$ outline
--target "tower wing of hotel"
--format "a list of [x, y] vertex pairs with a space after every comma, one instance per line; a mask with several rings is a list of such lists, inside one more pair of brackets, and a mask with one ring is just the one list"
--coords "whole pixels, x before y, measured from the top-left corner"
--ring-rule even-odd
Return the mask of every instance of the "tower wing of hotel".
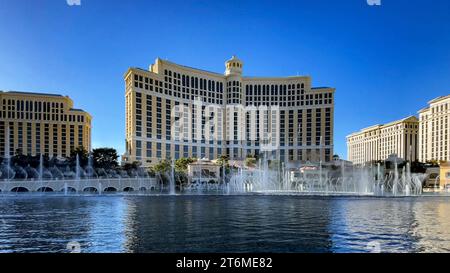
[[[126, 151], [123, 157], [124, 162], [141, 161], [145, 167], [154, 164], [163, 159], [176, 159], [182, 157], [189, 157], [215, 159], [223, 155], [227, 156], [231, 159], [242, 159], [249, 155], [257, 155], [263, 151], [268, 151], [271, 156], [285, 162], [296, 161], [331, 161], [333, 151], [334, 88], [324, 87], [312, 88], [311, 78], [307, 76], [279, 77], [243, 77], [243, 62], [234, 56], [225, 62], [225, 74], [215, 73], [180, 65], [158, 58], [148, 69], [130, 68], [125, 74], [126, 128]], [[176, 125], [181, 122], [184, 126]]]
[[413, 116], [384, 125], [378, 125], [372, 126], [347, 136], [348, 159], [355, 164], [362, 164], [374, 161], [385, 160], [391, 155], [395, 155], [405, 160], [425, 162], [433, 160], [440, 161], [450, 161], [450, 94], [431, 100], [428, 107], [419, 111], [419, 119]]
[[420, 132], [419, 135], [419, 157], [420, 161], [424, 162], [432, 160], [446, 161], [450, 161], [450, 95], [439, 97], [429, 102], [429, 106], [419, 111]]
[[389, 156], [394, 155], [407, 160], [414, 161], [417, 159], [417, 153], [418, 121], [416, 117], [412, 116], [383, 125], [376, 125], [363, 129], [360, 131], [347, 136], [348, 160], [353, 162], [355, 164], [362, 164], [374, 161], [382, 160], [386, 160]]
[[[25, 155], [45, 155], [51, 157], [69, 157], [72, 150], [81, 147], [88, 150], [91, 150], [91, 115], [83, 110], [74, 108], [73, 101], [68, 96], [64, 96], [57, 94], [51, 94], [13, 91], [6, 92], [0, 91], [0, 150], [1, 156], [12, 156], [19, 152]], [[9, 151], [5, 150], [5, 146], [9, 146]]]

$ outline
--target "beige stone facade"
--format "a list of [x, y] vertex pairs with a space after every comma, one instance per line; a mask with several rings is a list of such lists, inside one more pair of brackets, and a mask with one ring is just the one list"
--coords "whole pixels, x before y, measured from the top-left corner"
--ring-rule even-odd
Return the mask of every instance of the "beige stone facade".
[[[215, 159], [222, 155], [227, 155], [231, 159], [242, 159], [249, 155], [260, 154], [263, 144], [274, 140], [266, 140], [259, 132], [263, 129], [272, 130], [273, 135], [277, 135], [275, 149], [271, 150], [271, 155], [283, 161], [331, 161], [333, 154], [334, 89], [327, 87], [312, 88], [311, 78], [307, 76], [279, 77], [243, 77], [243, 62], [235, 57], [225, 63], [225, 74], [220, 74], [180, 65], [158, 58], [148, 70], [130, 68], [125, 74], [126, 130], [126, 152], [123, 157], [123, 162], [141, 161], [145, 167], [154, 164], [161, 159], [188, 157]], [[248, 108], [261, 109], [266, 106], [271, 109], [265, 114], [260, 109], [253, 114], [238, 114], [229, 108]], [[179, 120], [189, 121], [189, 125], [180, 129], [172, 125]], [[253, 119], [257, 123], [267, 119], [267, 129], [252, 125]], [[200, 121], [190, 118], [200, 112], [204, 115]], [[204, 105], [217, 107], [218, 111], [207, 111]], [[210, 123], [212, 130], [204, 128], [205, 123]], [[203, 108], [195, 108], [197, 101]], [[173, 113], [177, 107], [184, 108]]]
[[[10, 91], [8, 92], [0, 91], [0, 150], [1, 156], [7, 155], [11, 156], [15, 154], [19, 151], [23, 154], [36, 156], [41, 154], [49, 156], [66, 157], [70, 156], [71, 150], [81, 146], [88, 150], [91, 150], [91, 116], [86, 112], [82, 110], [73, 108], [73, 102], [69, 97], [55, 94], [50, 94]], [[9, 153], [5, 148], [9, 141]], [[5, 134], [9, 133], [9, 137]]]
[[373, 161], [383, 160], [387, 159], [390, 155], [394, 154], [403, 159], [410, 161], [416, 161], [418, 157], [418, 121], [416, 117], [412, 116], [401, 120], [396, 121], [383, 125], [375, 125], [364, 129], [360, 131], [347, 136], [347, 150], [348, 160], [353, 162], [355, 164], [362, 164]]
[[445, 162], [440, 165], [440, 188], [443, 189], [450, 189], [450, 162]]
[[430, 160], [445, 161], [450, 161], [450, 95], [437, 98], [429, 102], [429, 107], [426, 108], [419, 111], [419, 120], [420, 124], [419, 137], [419, 158], [422, 163]]

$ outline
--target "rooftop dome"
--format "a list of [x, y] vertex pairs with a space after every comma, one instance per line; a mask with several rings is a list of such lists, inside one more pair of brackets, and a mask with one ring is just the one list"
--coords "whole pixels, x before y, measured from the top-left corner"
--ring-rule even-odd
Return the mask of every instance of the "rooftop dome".
[[233, 54], [232, 58], [225, 62], [225, 68], [226, 66], [225, 74], [226, 76], [233, 75], [240, 75], [242, 74], [243, 62], [234, 55]]

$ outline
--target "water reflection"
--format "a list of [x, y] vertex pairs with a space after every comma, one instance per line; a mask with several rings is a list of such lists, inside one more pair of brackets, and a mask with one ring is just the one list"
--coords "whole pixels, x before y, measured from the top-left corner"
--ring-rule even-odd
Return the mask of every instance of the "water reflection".
[[416, 220], [416, 224], [413, 230], [413, 234], [417, 237], [416, 248], [417, 251], [428, 252], [450, 252], [450, 204], [448, 201], [438, 202], [423, 202], [417, 202], [415, 208]]
[[41, 197], [20, 196], [0, 198], [0, 252], [66, 252], [66, 244], [72, 241], [79, 242], [82, 252], [356, 252], [366, 251], [367, 243], [374, 241], [379, 242], [382, 252], [435, 252], [450, 251], [450, 204], [446, 198], [403, 198], [397, 199], [375, 198], [312, 198], [293, 196], [111, 196]]

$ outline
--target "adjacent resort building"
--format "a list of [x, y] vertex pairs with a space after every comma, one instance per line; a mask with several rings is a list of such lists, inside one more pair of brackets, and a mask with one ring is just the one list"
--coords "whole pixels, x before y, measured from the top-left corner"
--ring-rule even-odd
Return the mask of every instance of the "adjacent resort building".
[[[234, 56], [225, 63], [225, 73], [221, 74], [193, 68], [177, 64], [158, 58], [147, 70], [132, 67], [124, 74], [125, 86], [126, 116], [126, 151], [122, 158], [124, 162], [140, 161], [145, 166], [150, 166], [162, 159], [176, 159], [182, 157], [192, 157], [206, 159], [215, 159], [224, 154], [234, 160], [242, 159], [249, 155], [257, 155], [262, 151], [270, 151], [270, 155], [284, 162], [293, 161], [332, 161], [333, 151], [334, 88], [324, 87], [312, 87], [311, 78], [307, 76], [277, 77], [251, 77], [243, 76], [243, 62]], [[181, 121], [185, 126], [179, 126]]]
[[419, 160], [422, 162], [433, 160], [442, 161], [450, 161], [450, 95], [439, 97], [430, 101], [428, 107], [419, 111], [420, 130], [419, 131], [419, 142], [420, 146], [419, 151]]
[[418, 161], [425, 163], [432, 161], [439, 163], [439, 167], [434, 177], [439, 178], [441, 189], [446, 185], [450, 185], [450, 94], [431, 100], [428, 107], [418, 111], [419, 118], [414, 117], [410, 117], [384, 125], [377, 125], [364, 129], [359, 132], [351, 134], [347, 138], [348, 159], [355, 164], [359, 165], [373, 161], [384, 160], [393, 155], [409, 161]]
[[[9, 91], [0, 91], [0, 152], [1, 156], [6, 155], [12, 156], [17, 153], [34, 156], [42, 154], [51, 157], [69, 157], [71, 150], [81, 146], [87, 150], [91, 150], [91, 115], [82, 110], [74, 108], [73, 102], [69, 97], [56, 94], [51, 94]], [[5, 151], [5, 144], [9, 145], [9, 151]]]
[[381, 160], [386, 160], [390, 155], [395, 155], [405, 160], [412, 161], [416, 161], [418, 158], [418, 145], [419, 123], [417, 118], [413, 116], [406, 118], [383, 125], [375, 125], [361, 130], [348, 136], [347, 137], [348, 160], [356, 164], [361, 164]]

